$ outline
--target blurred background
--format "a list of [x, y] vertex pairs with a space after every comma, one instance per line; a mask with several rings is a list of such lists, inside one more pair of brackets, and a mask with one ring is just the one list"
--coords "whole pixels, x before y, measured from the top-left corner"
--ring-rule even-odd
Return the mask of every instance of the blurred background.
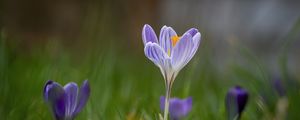
[[[276, 0], [246, 1], [228, 0], [224, 1], [190, 0], [88, 0], [0, 0], [0, 95], [0, 120], [52, 120], [51, 112], [43, 100], [42, 93], [45, 82], [50, 79], [63, 84], [73, 81], [79, 84], [87, 78], [90, 82], [92, 91], [88, 104], [76, 119], [87, 120], [156, 120], [161, 112], [159, 108], [159, 97], [165, 94], [163, 78], [158, 68], [144, 56], [141, 32], [144, 24], [150, 24], [158, 34], [163, 25], [172, 26], [180, 35], [192, 27], [198, 28], [202, 35], [202, 41], [197, 53], [191, 61], [179, 74], [175, 81], [172, 92], [173, 97], [185, 98], [189, 96], [193, 97], [193, 108], [191, 112], [185, 119], [190, 120], [226, 120], [225, 101], [226, 90], [238, 84], [249, 91], [250, 98], [242, 117], [243, 120], [295, 120], [300, 119], [299, 110], [300, 102], [300, 76], [298, 72], [300, 68], [300, 1], [294, 0]], [[276, 81], [280, 81], [280, 90], [275, 86]], [[281, 95], [280, 91], [284, 91]]]

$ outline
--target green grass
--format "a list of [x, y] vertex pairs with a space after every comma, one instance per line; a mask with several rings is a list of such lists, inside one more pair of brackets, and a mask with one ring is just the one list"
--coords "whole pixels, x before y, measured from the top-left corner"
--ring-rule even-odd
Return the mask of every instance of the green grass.
[[[63, 84], [73, 81], [80, 84], [83, 80], [88, 79], [91, 86], [91, 96], [86, 106], [76, 119], [81, 120], [124, 120], [130, 115], [134, 115], [136, 119], [151, 120], [158, 119], [159, 109], [159, 97], [164, 94], [164, 82], [159, 69], [144, 56], [142, 47], [135, 50], [140, 52], [124, 52], [113, 42], [107, 48], [97, 48], [96, 45], [90, 49], [85, 51], [83, 55], [76, 55], [77, 51], [73, 51], [63, 47], [61, 43], [57, 41], [51, 42], [44, 47], [36, 47], [31, 53], [16, 51], [15, 48], [6, 46], [6, 39], [2, 36], [0, 48], [0, 67], [1, 71], [0, 90], [0, 120], [48, 120], [52, 119], [51, 112], [43, 100], [42, 93], [45, 82], [50, 79]], [[193, 98], [193, 108], [190, 114], [186, 118], [186, 120], [226, 120], [226, 114], [224, 100], [227, 90], [234, 85], [240, 85], [249, 91], [250, 95], [249, 102], [242, 116], [242, 120], [268, 120], [273, 118], [277, 114], [276, 109], [277, 102], [280, 98], [274, 90], [271, 83], [272, 77], [272, 73], [264, 63], [267, 62], [259, 58], [246, 47], [240, 47], [232, 48], [238, 51], [234, 53], [240, 57], [240, 61], [231, 56], [230, 61], [226, 63], [225, 68], [220, 69], [215, 62], [214, 52], [208, 40], [202, 42], [197, 53], [190, 63], [181, 71], [175, 81], [172, 91], [172, 96], [183, 98], [190, 96]], [[300, 119], [298, 115], [300, 94], [299, 89], [299, 80], [285, 75], [283, 78], [287, 91], [287, 96], [289, 104], [286, 119], [293, 120]], [[282, 74], [289, 72], [283, 68]]]

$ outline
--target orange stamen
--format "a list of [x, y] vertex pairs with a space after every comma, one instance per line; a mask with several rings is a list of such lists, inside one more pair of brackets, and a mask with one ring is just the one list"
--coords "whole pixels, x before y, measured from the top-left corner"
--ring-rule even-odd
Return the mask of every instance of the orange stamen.
[[179, 37], [176, 35], [171, 37], [172, 44], [173, 48], [180, 39], [180, 37]]

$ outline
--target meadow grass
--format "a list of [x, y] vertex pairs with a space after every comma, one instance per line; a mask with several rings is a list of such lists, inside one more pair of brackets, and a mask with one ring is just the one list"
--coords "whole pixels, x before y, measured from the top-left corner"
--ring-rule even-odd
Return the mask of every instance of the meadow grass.
[[[91, 96], [86, 106], [76, 119], [81, 120], [158, 120], [158, 114], [161, 113], [159, 107], [159, 97], [163, 95], [165, 91], [163, 78], [158, 68], [143, 55], [143, 49], [137, 49], [134, 55], [129, 53], [122, 54], [118, 46], [110, 46], [104, 49], [98, 49], [94, 47], [86, 52], [84, 56], [76, 56], [76, 51], [65, 50], [59, 41], [49, 43], [44, 47], [40, 47], [34, 48], [30, 54], [25, 54], [17, 52], [12, 48], [8, 48], [5, 43], [7, 40], [2, 36], [0, 48], [0, 64], [1, 74], [0, 95], [0, 120], [52, 120], [51, 112], [43, 100], [42, 94], [44, 85], [47, 80], [53, 80], [63, 84], [73, 81], [79, 84], [85, 79], [89, 80], [91, 87]], [[190, 96], [193, 98], [193, 107], [191, 113], [184, 119], [189, 120], [226, 120], [225, 101], [224, 101], [227, 90], [235, 85], [240, 85], [249, 91], [250, 97], [248, 104], [243, 114], [242, 119], [247, 120], [273, 119], [276, 114], [276, 104], [280, 98], [272, 86], [272, 75], [263, 61], [247, 48], [242, 46], [234, 48], [235, 52], [241, 59], [237, 60], [232, 56], [226, 64], [224, 68], [220, 68], [214, 59], [214, 51], [207, 39], [202, 43], [197, 53], [190, 63], [181, 71], [176, 79], [173, 87], [171, 96], [175, 97], [184, 98]], [[289, 104], [286, 119], [293, 120], [300, 119], [298, 114], [300, 94], [299, 93], [299, 84], [296, 79], [291, 80], [287, 75], [281, 74], [287, 90], [287, 96]], [[284, 54], [282, 59], [280, 57], [282, 73], [289, 73], [284, 67]], [[53, 49], [59, 47], [59, 52], [53, 52]]]

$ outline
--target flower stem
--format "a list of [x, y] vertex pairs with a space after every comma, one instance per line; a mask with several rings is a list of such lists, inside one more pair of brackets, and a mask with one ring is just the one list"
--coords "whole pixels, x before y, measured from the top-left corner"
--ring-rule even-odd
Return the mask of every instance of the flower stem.
[[168, 120], [169, 105], [169, 101], [171, 92], [171, 88], [170, 90], [171, 86], [169, 86], [169, 83], [166, 87], [166, 95], [165, 100], [164, 115], [164, 120]]
[[164, 114], [164, 120], [168, 120], [169, 107], [169, 103], [171, 92], [172, 85], [174, 77], [173, 75], [171, 78], [171, 79], [166, 81], [166, 95], [165, 99]]

